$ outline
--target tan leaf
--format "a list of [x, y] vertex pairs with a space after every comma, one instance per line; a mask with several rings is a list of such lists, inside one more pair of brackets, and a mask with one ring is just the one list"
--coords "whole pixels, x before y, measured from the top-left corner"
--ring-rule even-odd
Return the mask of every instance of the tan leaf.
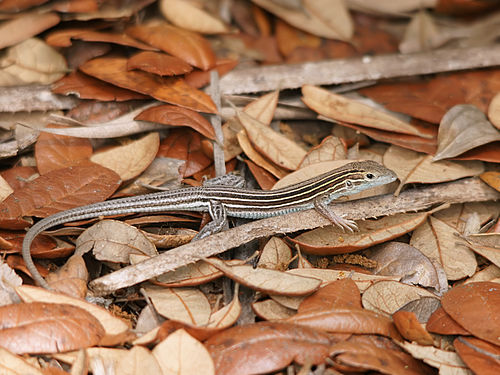
[[492, 281], [496, 279], [500, 279], [500, 268], [493, 264], [491, 264], [485, 268], [480, 271], [476, 272], [473, 276], [468, 279], [465, 283], [475, 282], [486, 281]]
[[33, 37], [59, 23], [60, 17], [55, 12], [31, 12], [29, 13], [21, 13], [19, 16], [7, 21], [3, 22], [0, 27], [0, 49], [18, 44], [31, 37]]
[[304, 1], [305, 10], [299, 9], [295, 9], [281, 5], [277, 2], [269, 0], [251, 0], [256, 4], [296, 27], [315, 35], [327, 38], [343, 40], [347, 40], [351, 39], [353, 32], [353, 22], [343, 1]]
[[123, 342], [129, 335], [128, 331], [129, 327], [124, 321], [114, 316], [105, 309], [81, 299], [68, 296], [33, 286], [23, 285], [16, 288], [17, 293], [24, 302], [36, 302], [55, 303], [66, 304], [78, 307], [90, 313], [101, 323], [105, 330], [105, 337], [101, 340], [99, 344], [112, 346]]
[[332, 93], [327, 90], [311, 85], [304, 85], [302, 88], [302, 99], [306, 105], [318, 113], [324, 116], [334, 120], [357, 124], [377, 129], [399, 133], [415, 135], [422, 137], [427, 138], [427, 135], [420, 132], [418, 128], [408, 123], [404, 122], [389, 114], [367, 105], [344, 97], [340, 95]]
[[161, 77], [140, 71], [127, 71], [127, 59], [120, 57], [101, 57], [88, 61], [79, 67], [84, 73], [123, 88], [149, 95], [158, 100], [177, 105], [197, 111], [212, 113], [216, 113], [217, 110], [215, 105], [208, 95], [187, 85], [181, 78], [169, 77]]
[[154, 282], [159, 285], [170, 287], [193, 286], [204, 284], [222, 276], [223, 273], [213, 266], [201, 260], [196, 262], [195, 262], [166, 273], [157, 277]]
[[209, 321], [211, 312], [210, 305], [207, 298], [200, 290], [193, 288], [152, 288], [145, 288], [146, 293], [159, 313], [166, 318], [185, 323], [192, 326], [205, 326]]
[[439, 31], [431, 15], [422, 9], [413, 16], [409, 24], [407, 25], [403, 39], [399, 45], [399, 50], [403, 53], [411, 53], [428, 51], [440, 46], [443, 40], [440, 36]]
[[143, 41], [168, 53], [181, 59], [187, 63], [203, 70], [207, 70], [213, 68], [216, 63], [216, 57], [208, 41], [202, 36], [197, 33], [165, 23], [160, 23], [152, 25], [140, 25], [131, 27], [126, 29], [126, 33], [131, 35], [135, 38]]
[[237, 116], [240, 122], [245, 129], [249, 138], [256, 149], [277, 165], [290, 170], [295, 170], [298, 166], [306, 154], [306, 151], [296, 143], [280, 133], [274, 130], [242, 111], [237, 111]]
[[312, 148], [307, 154], [304, 159], [299, 166], [299, 170], [312, 164], [317, 164], [323, 162], [335, 160], [342, 160], [347, 159], [347, 151], [346, 144], [344, 140], [340, 138], [332, 136], [328, 136], [323, 139], [320, 145]]
[[500, 131], [494, 128], [491, 123], [487, 120], [485, 114], [474, 105], [465, 104], [461, 104], [453, 107], [444, 115], [439, 126], [438, 141], [438, 149], [433, 160], [435, 161], [453, 157], [461, 154], [474, 148], [482, 145], [500, 140]]
[[102, 152], [98, 152], [91, 156], [90, 160], [95, 163], [115, 171], [124, 182], [140, 175], [151, 163], [154, 159], [159, 148], [160, 141], [158, 132], [152, 132], [139, 139], [132, 141], [124, 145], [115, 147]]
[[429, 346], [423, 346], [407, 342], [400, 343], [400, 345], [415, 358], [421, 359], [428, 364], [439, 369], [442, 374], [465, 375], [471, 374], [467, 367], [455, 352], [440, 349]]
[[458, 280], [474, 274], [477, 266], [477, 262], [473, 252], [463, 245], [457, 244], [458, 240], [455, 234], [456, 230], [437, 218], [430, 216], [430, 219], [415, 230], [410, 241], [410, 245], [418, 249], [429, 258], [434, 260], [441, 264], [449, 280]]
[[[100, 365], [102, 369], [103, 362], [111, 368], [116, 369], [119, 363], [123, 361], [129, 355], [129, 351], [124, 349], [120, 349], [97, 347], [87, 348], [85, 352], [89, 365], [89, 369], [94, 369]], [[79, 355], [79, 351], [72, 351], [74, 352], [62, 353], [54, 354], [54, 358], [69, 364], [74, 364], [78, 359]]]
[[129, 58], [127, 64], [127, 69], [130, 70], [139, 69], [144, 71], [162, 76], [168, 76], [185, 74], [192, 71], [193, 67], [179, 58], [162, 53], [149, 51], [143, 51]]
[[259, 318], [270, 321], [275, 320], [279, 320], [286, 319], [294, 315], [297, 312], [293, 309], [288, 308], [271, 299], [265, 300], [252, 303], [252, 309]]
[[241, 148], [249, 158], [256, 164], [262, 168], [268, 171], [278, 178], [284, 177], [287, 173], [282, 169], [269, 161], [262, 156], [253, 146], [245, 131], [241, 129], [241, 131], [237, 133], [237, 139]]
[[467, 241], [467, 245], [475, 252], [479, 254], [489, 260], [498, 267], [500, 267], [500, 233], [484, 233], [482, 234], [472, 235], [466, 237]]
[[221, 270], [228, 277], [252, 289], [267, 293], [287, 295], [288, 296], [294, 296], [310, 294], [315, 290], [319, 288], [321, 281], [313, 278], [295, 275], [279, 271], [260, 268], [254, 268], [250, 265], [242, 265], [230, 266], [226, 264], [221, 260], [209, 257], [206, 261]]
[[15, 191], [12, 188], [5, 179], [1, 176], [0, 177], [0, 202], [2, 201]]
[[207, 34], [227, 33], [229, 29], [224, 22], [199, 7], [200, 3], [182, 0], [161, 0], [159, 4], [160, 6], [160, 10], [167, 20], [168, 20], [177, 26], [184, 29]]
[[63, 77], [67, 71], [66, 61], [62, 55], [39, 39], [33, 38], [25, 40], [21, 43], [9, 48], [0, 60], [0, 86], [11, 86], [31, 84], [49, 84], [54, 82]]
[[276, 237], [272, 237], [266, 244], [262, 250], [260, 254], [259, 260], [257, 266], [263, 268], [279, 270], [285, 270], [287, 269], [292, 258], [292, 253], [290, 247], [280, 238]]
[[164, 375], [215, 375], [214, 365], [213, 361], [204, 345], [195, 339], [182, 329], [180, 329], [170, 335], [163, 341], [154, 348], [153, 353], [159, 364]]
[[47, 374], [40, 369], [34, 366], [27, 360], [23, 358], [12, 353], [6, 349], [0, 346], [0, 372], [7, 374], [18, 375], [16, 374], [45, 375]]
[[53, 353], [78, 349], [97, 345], [103, 337], [105, 332], [103, 327], [97, 319], [87, 311], [78, 307], [65, 304], [34, 302], [30, 303], [13, 304], [0, 307], [0, 339], [3, 347], [16, 354], [35, 353]]
[[124, 356], [123, 360], [117, 362], [115, 373], [122, 375], [150, 374], [161, 374], [162, 369], [152, 352], [146, 348], [141, 346], [134, 346], [128, 352], [126, 356]]
[[278, 102], [279, 96], [279, 92], [277, 90], [261, 96], [255, 100], [246, 105], [243, 111], [252, 117], [256, 119], [262, 123], [269, 126], [271, 122], [274, 117], [275, 112]]
[[497, 93], [491, 100], [489, 105], [488, 108], [488, 116], [489, 120], [496, 128], [500, 130], [500, 93]]
[[158, 254], [155, 246], [146, 237], [143, 233], [136, 228], [120, 221], [112, 220], [104, 220], [97, 223], [86, 230], [78, 238], [76, 244], [76, 254], [82, 255], [92, 249], [96, 259], [103, 261], [108, 261], [116, 263], [129, 263], [129, 258], [131, 254], [154, 256]]
[[482, 173], [479, 177], [482, 179], [481, 180], [488, 184], [490, 186], [498, 191], [500, 191], [500, 172], [499, 172], [490, 171]]
[[55, 272], [49, 273], [45, 278], [48, 284], [56, 291], [77, 298], [85, 298], [87, 291], [87, 284], [89, 277], [85, 263], [82, 257], [76, 254], [71, 256], [65, 264]]
[[362, 297], [362, 303], [364, 308], [375, 312], [386, 314], [390, 316], [403, 306], [412, 301], [424, 297], [435, 297], [435, 295], [422, 288], [408, 285], [395, 281], [379, 281], [365, 290]]
[[235, 289], [233, 294], [233, 298], [231, 302], [217, 311], [211, 314], [210, 319], [206, 327], [213, 330], [218, 329], [216, 330], [227, 328], [235, 324], [240, 316], [242, 309], [239, 299], [239, 284], [236, 284]]
[[15, 288], [21, 285], [23, 281], [8, 264], [3, 261], [0, 261], [0, 306], [12, 304], [19, 302], [19, 298], [15, 292]]
[[363, 292], [377, 281], [386, 281], [390, 280], [395, 281], [399, 281], [401, 277], [396, 275], [392, 276], [374, 275], [360, 272], [343, 270], [324, 269], [316, 268], [298, 268], [287, 271], [287, 272], [292, 274], [315, 278], [321, 280], [323, 286], [334, 281], [346, 278], [349, 278], [353, 280], [360, 291]]
[[396, 173], [401, 183], [396, 192], [398, 194], [404, 185], [410, 183], [434, 183], [451, 181], [465, 177], [479, 175], [484, 171], [484, 166], [482, 162], [478, 161], [462, 161], [458, 162], [450, 161], [441, 161], [433, 162], [432, 156], [423, 154], [396, 146], [391, 146], [384, 155], [384, 165]]
[[312, 230], [304, 233], [291, 240], [295, 243], [299, 244], [302, 249], [312, 254], [322, 255], [337, 254], [357, 251], [398, 237], [413, 230], [423, 223], [427, 217], [428, 213], [417, 213], [413, 214], [400, 214], [384, 217], [380, 219], [362, 221], [358, 223], [359, 231], [352, 233], [346, 233], [336, 226], [329, 226]]

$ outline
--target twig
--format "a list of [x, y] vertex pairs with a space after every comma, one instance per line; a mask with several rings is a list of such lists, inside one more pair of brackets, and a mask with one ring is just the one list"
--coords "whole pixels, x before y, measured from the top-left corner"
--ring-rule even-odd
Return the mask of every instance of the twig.
[[[215, 255], [248, 242], [254, 239], [282, 233], [288, 233], [315, 228], [329, 224], [328, 220], [324, 218], [313, 210], [301, 212], [255, 221], [180, 247], [170, 250], [155, 257], [117, 271], [92, 281], [89, 286], [98, 295], [108, 294], [118, 289], [133, 285], [204, 258]], [[500, 199], [500, 193], [494, 190], [476, 178], [469, 178], [458, 181], [409, 190], [401, 193], [399, 197], [388, 195], [341, 203], [333, 204], [333, 208], [337, 214], [344, 214], [351, 219], [359, 219], [427, 209], [432, 206], [443, 202], [456, 203], [485, 201]]]

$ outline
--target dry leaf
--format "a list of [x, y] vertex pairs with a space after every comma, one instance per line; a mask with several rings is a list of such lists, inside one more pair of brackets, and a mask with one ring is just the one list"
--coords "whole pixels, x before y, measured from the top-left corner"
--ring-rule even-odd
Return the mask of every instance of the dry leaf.
[[0, 60], [0, 86], [13, 86], [30, 84], [49, 84], [54, 82], [63, 77], [67, 71], [66, 61], [62, 55], [39, 39], [33, 38], [25, 40], [21, 43], [9, 48]]
[[328, 161], [337, 160], [342, 160], [347, 159], [347, 149], [345, 141], [341, 138], [336, 137], [332, 136], [327, 136], [322, 140], [321, 144], [317, 146], [312, 148], [307, 154], [304, 159], [299, 166], [299, 170], [310, 165]]
[[157, 277], [153, 282], [156, 284], [167, 287], [181, 287], [201, 285], [223, 276], [223, 273], [215, 267], [201, 260], [178, 268], [176, 270], [165, 273]]
[[471, 338], [459, 337], [454, 340], [453, 344], [456, 351], [460, 357], [475, 374], [494, 375], [500, 372], [500, 364], [498, 358], [500, 351], [498, 347], [477, 338]]
[[22, 13], [18, 16], [10, 20], [3, 22], [0, 27], [0, 49], [18, 44], [31, 37], [33, 37], [42, 32], [54, 26], [59, 23], [60, 18], [55, 12], [34, 12], [32, 13]]
[[455, 236], [456, 230], [435, 217], [430, 216], [429, 220], [424, 223], [414, 231], [413, 235], [410, 241], [410, 245], [415, 247], [429, 258], [434, 260], [443, 266], [443, 268], [449, 280], [458, 280], [474, 274], [477, 266], [477, 262], [473, 252], [465, 246], [459, 244], [458, 238]]
[[500, 130], [500, 93], [497, 93], [492, 99], [488, 107], [488, 112], [487, 112], [489, 120], [493, 126]]
[[412, 301], [424, 297], [435, 297], [435, 295], [422, 288], [408, 285], [394, 281], [379, 281], [364, 291], [362, 298], [362, 303], [364, 308], [376, 312], [389, 315], [393, 314], [403, 306]]
[[122, 360], [117, 362], [115, 373], [122, 375], [150, 374], [161, 374], [162, 370], [160, 365], [153, 353], [143, 346], [136, 345], [129, 350]]
[[272, 237], [266, 244], [262, 250], [260, 254], [259, 260], [257, 266], [262, 268], [278, 270], [286, 270], [292, 259], [292, 252], [289, 246], [280, 238], [276, 237]]
[[433, 162], [432, 156], [419, 153], [396, 146], [391, 146], [384, 155], [384, 165], [396, 173], [401, 183], [396, 192], [398, 194], [404, 185], [410, 183], [434, 183], [450, 181], [462, 178], [481, 174], [484, 170], [484, 166], [482, 162], [476, 161], [462, 161], [458, 162], [448, 161], [441, 161]]
[[290, 296], [297, 296], [309, 294], [316, 290], [322, 282], [320, 280], [308, 277], [300, 276], [274, 270], [259, 268], [254, 268], [250, 265], [239, 265], [231, 266], [226, 264], [221, 260], [209, 257], [206, 261], [221, 270], [228, 277], [248, 287], [262, 292]]
[[49, 273], [45, 278], [48, 284], [56, 291], [74, 297], [81, 298], [85, 298], [87, 291], [87, 284], [89, 277], [85, 263], [82, 257], [76, 254], [71, 256], [65, 264], [55, 272]]
[[154, 159], [158, 151], [160, 141], [158, 132], [152, 132], [139, 139], [131, 141], [125, 145], [119, 146], [100, 152], [96, 153], [90, 157], [90, 161], [112, 170], [118, 174], [123, 182], [132, 179], [140, 175], [151, 163]]
[[457, 156], [476, 147], [500, 140], [500, 131], [494, 128], [488, 120], [483, 112], [473, 105], [462, 104], [452, 107], [443, 117], [440, 124], [438, 136], [438, 149], [436, 154], [433, 159], [435, 161]]
[[140, 71], [131, 71], [127, 70], [127, 59], [120, 57], [102, 57], [88, 61], [79, 68], [87, 74], [120, 87], [139, 92], [143, 94], [149, 95], [158, 100], [177, 105], [197, 111], [212, 113], [216, 113], [217, 110], [215, 105], [208, 95], [187, 85], [181, 78], [167, 77], [161, 77]]
[[417, 213], [413, 214], [400, 214], [389, 216], [376, 220], [369, 220], [358, 222], [359, 232], [347, 233], [336, 226], [331, 225], [306, 232], [290, 240], [299, 245], [305, 251], [312, 254], [321, 255], [327, 255], [345, 253], [357, 251], [398, 237], [413, 230], [423, 223], [427, 217], [428, 213]]
[[46, 375], [46, 373], [37, 367], [33, 366], [29, 361], [20, 356], [15, 355], [6, 349], [0, 346], [0, 371], [6, 374], [19, 374], [42, 375]]
[[158, 313], [169, 319], [185, 323], [191, 326], [205, 326], [209, 321], [211, 313], [210, 305], [206, 296], [200, 290], [193, 288], [152, 288], [144, 288], [147, 295], [151, 300]]
[[433, 345], [433, 339], [431, 335], [425, 330], [419, 322], [416, 316], [413, 312], [403, 311], [397, 311], [392, 317], [395, 325], [402, 336], [409, 341], [415, 342], [420, 345]]
[[181, 0], [161, 0], [159, 4], [160, 10], [167, 20], [168, 20], [180, 28], [207, 34], [214, 34], [225, 33], [230, 31], [223, 21], [208, 13], [200, 7], [203, 3]]
[[185, 74], [191, 72], [193, 68], [190, 65], [179, 58], [162, 53], [149, 51], [143, 51], [129, 58], [127, 64], [127, 69], [132, 70], [137, 69], [162, 76], [169, 76]]
[[409, 24], [407, 25], [403, 39], [399, 46], [399, 50], [403, 53], [411, 53], [427, 51], [440, 46], [444, 40], [441, 36], [439, 31], [431, 15], [424, 10], [419, 10], [412, 18]]
[[129, 257], [133, 254], [145, 255], [149, 257], [154, 256], [158, 254], [155, 246], [146, 237], [141, 231], [134, 227], [120, 221], [112, 220], [104, 220], [95, 224], [83, 232], [78, 238], [76, 244], [76, 254], [82, 255], [93, 249], [93, 253], [97, 260], [108, 261], [115, 263], [129, 263]]
[[7, 305], [19, 302], [19, 298], [15, 292], [15, 288], [21, 285], [23, 281], [14, 271], [8, 264], [1, 260], [0, 261], [0, 307], [6, 305]]
[[286, 307], [271, 299], [265, 300], [252, 303], [252, 309], [257, 316], [262, 319], [270, 321], [277, 320], [283, 320], [293, 316], [296, 312], [295, 310]]
[[255, 100], [246, 105], [243, 110], [246, 113], [250, 116], [256, 119], [265, 125], [269, 126], [274, 117], [279, 97], [279, 91], [277, 90], [261, 96]]
[[387, 113], [357, 101], [352, 100], [318, 87], [310, 85], [304, 85], [302, 88], [303, 102], [314, 111], [328, 118], [340, 121], [357, 124], [386, 131], [414, 135], [425, 138], [428, 138], [427, 134], [420, 132], [418, 128], [395, 117]]
[[300, 29], [321, 37], [336, 39], [347, 41], [353, 36], [353, 22], [343, 1], [304, 1], [303, 5], [305, 9], [293, 9], [280, 5], [277, 1], [263, 0], [253, 0], [254, 3], [281, 18], [288, 23]]
[[20, 354], [31, 353], [35, 354], [44, 353], [53, 353], [78, 349], [96, 345], [101, 341], [105, 332], [100, 322], [88, 312], [78, 307], [64, 304], [37, 302], [14, 304], [0, 307], [0, 339], [3, 347], [14, 353]]

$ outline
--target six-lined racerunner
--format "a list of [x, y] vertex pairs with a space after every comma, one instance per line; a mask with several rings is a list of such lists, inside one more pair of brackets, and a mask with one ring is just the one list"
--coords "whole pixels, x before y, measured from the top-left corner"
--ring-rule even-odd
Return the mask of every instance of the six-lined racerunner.
[[208, 212], [213, 221], [206, 225], [194, 239], [199, 239], [219, 231], [223, 228], [228, 216], [251, 219], [259, 219], [314, 208], [334, 224], [351, 231], [358, 229], [355, 222], [336, 215], [328, 206], [331, 201], [340, 197], [357, 193], [366, 189], [390, 183], [397, 178], [394, 172], [373, 161], [350, 162], [339, 168], [305, 181], [281, 189], [268, 191], [248, 189], [237, 187], [211, 184], [200, 187], [192, 187], [101, 202], [60, 212], [39, 221], [28, 230], [23, 241], [22, 254], [27, 267], [36, 283], [45, 288], [50, 288], [36, 268], [31, 257], [30, 249], [33, 239], [41, 232], [54, 226], [68, 222], [121, 214], [148, 213], [178, 210]]

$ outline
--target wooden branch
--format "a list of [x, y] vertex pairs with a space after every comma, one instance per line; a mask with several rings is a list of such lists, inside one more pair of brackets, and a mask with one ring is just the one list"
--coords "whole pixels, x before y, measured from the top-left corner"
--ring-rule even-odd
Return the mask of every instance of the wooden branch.
[[28, 85], [24, 86], [2, 87], [0, 94], [0, 112], [16, 112], [25, 111], [29, 112], [36, 111], [62, 110], [71, 109], [79, 103], [79, 99], [74, 96], [65, 96], [51, 93], [50, 85]]
[[236, 94], [297, 88], [305, 84], [320, 85], [342, 84], [352, 82], [418, 75], [494, 66], [500, 65], [500, 44], [469, 48], [443, 49], [427, 52], [408, 54], [396, 54], [332, 60], [299, 64], [276, 65], [236, 70], [230, 72], [220, 79], [220, 89], [223, 94]]
[[[288, 233], [304, 230], [312, 229], [330, 224], [327, 220], [313, 210], [300, 212], [251, 222], [193, 243], [187, 244], [165, 252], [155, 257], [132, 266], [127, 267], [92, 281], [89, 286], [98, 295], [106, 295], [118, 289], [131, 286], [201, 259], [215, 255], [248, 242], [254, 239], [282, 233]], [[397, 197], [386, 195], [341, 203], [331, 204], [337, 214], [344, 214], [351, 219], [362, 219], [412, 211], [424, 210], [434, 205], [446, 202], [453, 203], [474, 202], [500, 199], [500, 193], [491, 188], [476, 178], [470, 178], [453, 182], [434, 185], [409, 190], [402, 193]]]

